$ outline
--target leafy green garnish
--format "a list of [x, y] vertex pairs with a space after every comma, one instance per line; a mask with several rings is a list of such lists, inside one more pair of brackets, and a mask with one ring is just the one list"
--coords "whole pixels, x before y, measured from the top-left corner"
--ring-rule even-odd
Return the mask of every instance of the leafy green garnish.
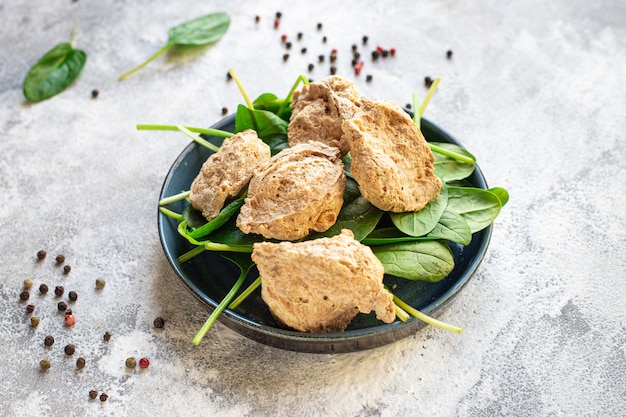
[[143, 63], [121, 75], [118, 79], [122, 80], [126, 78], [144, 67], [156, 59], [171, 48], [177, 46], [199, 46], [213, 44], [220, 40], [227, 30], [230, 24], [230, 16], [226, 13], [220, 12], [207, 15], [194, 19], [171, 28], [168, 32], [168, 41], [163, 47], [147, 60]]
[[74, 48], [73, 43], [75, 31], [73, 30], [70, 42], [60, 43], [55, 46], [49, 51], [31, 68], [27, 74], [23, 84], [23, 93], [26, 99], [31, 102], [39, 102], [54, 96], [65, 90], [81, 73], [87, 60], [87, 56], [85, 52]]

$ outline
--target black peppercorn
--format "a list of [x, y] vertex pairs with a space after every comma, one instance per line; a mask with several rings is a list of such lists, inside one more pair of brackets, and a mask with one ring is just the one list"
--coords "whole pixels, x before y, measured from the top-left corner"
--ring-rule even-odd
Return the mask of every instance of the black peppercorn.
[[292, 45], [292, 43], [288, 41], [288, 42], [285, 43], [285, 45], [286, 49], [290, 49]]
[[371, 52], [371, 55], [373, 60], [377, 60], [380, 54], [379, 53], [377, 50], [375, 50]]
[[65, 259], [64, 255], [60, 254], [58, 255], [57, 255], [55, 259], [57, 263], [58, 264], [62, 264], [65, 260]]
[[325, 36], [323, 36], [322, 41], [324, 43], [328, 42], [327, 41], [327, 37]]
[[382, 53], [383, 58], [384, 58], [388, 57], [389, 53], [389, 50], [383, 50]]
[[107, 331], [107, 332], [104, 333], [103, 340], [106, 342], [110, 341], [111, 337], [111, 333]]
[[282, 13], [279, 11], [277, 11], [275, 15], [277, 19], [280, 19], [282, 17]]
[[356, 52], [358, 47], [357, 46], [356, 44], [353, 44], [352, 47], [351, 46], [353, 52]]
[[297, 37], [298, 40], [301, 40], [303, 35], [302, 32], [298, 32]]
[[99, 91], [97, 89], [93, 89], [91, 95], [92, 99], [96, 99], [99, 95]]
[[223, 107], [222, 110], [222, 115], [224, 116], [228, 113], [228, 109], [225, 107]]
[[325, 56], [323, 55], [319, 55], [318, 58], [319, 63], [320, 63], [324, 62]]
[[301, 49], [301, 53], [304, 54], [307, 52], [307, 48], [306, 47]]
[[96, 399], [98, 395], [98, 392], [95, 390], [90, 390], [89, 393], [89, 398], [92, 399]]
[[56, 286], [54, 291], [56, 296], [62, 296], [64, 292], [64, 287], [62, 286]]
[[373, 78], [374, 77], [370, 74], [369, 73], [366, 77], [366, 82], [371, 82]]
[[353, 67], [357, 65], [358, 64], [358, 60], [356, 59], [352, 59], [351, 64]]
[[102, 393], [99, 398], [100, 398], [101, 403], [102, 402], [104, 402], [108, 399], [108, 395], [106, 393]]
[[46, 284], [41, 284], [39, 287], [39, 289], [40, 293], [45, 294], [47, 293], [49, 288], [48, 287]]
[[331, 66], [330, 69], [330, 73], [331, 75], [335, 75], [337, 70], [338, 69], [334, 66]]
[[322, 29], [322, 23], [318, 23], [317, 25], [317, 29], [320, 30]]
[[430, 76], [426, 76], [424, 80], [425, 86], [428, 88], [430, 88], [433, 82], [432, 78]]
[[37, 252], [37, 256], [38, 260], [43, 260], [46, 256], [47, 254], [45, 250], [40, 250]]
[[232, 74], [229, 72], [227, 72], [226, 75], [227, 80], [232, 80]]
[[67, 317], [67, 315], [71, 315], [73, 314], [72, 309], [68, 308], [65, 311], [64, 309], [64, 313]]
[[366, 45], [368, 41], [369, 37], [368, 39], [368, 35], [367, 37], [366, 35], [362, 37], [362, 41], [363, 45]]
[[54, 343], [54, 337], [50, 335], [49, 335], [44, 338], [44, 345], [50, 347], [48, 346], [52, 346]]
[[287, 61], [289, 57], [289, 54], [284, 54], [283, 57], [283, 61]]
[[20, 300], [25, 301], [29, 299], [30, 295], [29, 291], [25, 290], [20, 293]]
[[313, 71], [314, 67], [314, 64], [310, 63], [309, 65], [308, 63], [308, 70], [309, 72]]
[[447, 59], [451, 59], [453, 54], [453, 51], [452, 50], [448, 50], [446, 53], [446, 55]]
[[77, 299], [77, 293], [74, 291], [70, 291], [68, 294], [69, 300], [72, 301], [76, 301]]
[[153, 324], [155, 328], [163, 328], [165, 323], [163, 318], [162, 317], [158, 317], [154, 320]]
[[26, 312], [27, 314], [31, 314], [34, 311], [35, 307], [34, 305], [30, 304], [29, 303], [26, 307]]
[[75, 347], [73, 344], [69, 344], [65, 346], [64, 349], [65, 354], [70, 356], [74, 354], [75, 352]]
[[410, 103], [408, 103], [404, 106], [408, 109], [411, 109], [412, 108], [412, 104]]
[[257, 15], [255, 17], [255, 23], [259, 23], [260, 19], [260, 17], [261, 16]]
[[69, 265], [65, 265], [63, 268], [64, 273], [67, 274], [71, 271], [71, 266]]
[[62, 301], [57, 304], [58, 311], [65, 311], [67, 308], [67, 304], [64, 302]]
[[77, 369], [82, 369], [85, 367], [86, 363], [86, 362], [85, 358], [81, 357], [79, 357], [76, 361], [76, 365]]

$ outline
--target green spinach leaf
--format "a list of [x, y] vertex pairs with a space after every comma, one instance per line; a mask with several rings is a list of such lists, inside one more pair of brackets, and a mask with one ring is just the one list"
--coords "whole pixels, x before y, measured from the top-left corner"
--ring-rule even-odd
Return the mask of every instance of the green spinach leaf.
[[453, 255], [447, 242], [436, 241], [423, 241], [376, 246], [372, 247], [374, 253], [382, 263], [386, 274], [392, 275], [411, 280], [420, 280], [434, 282], [441, 280], [451, 272], [454, 267], [454, 262]]
[[394, 225], [402, 232], [410, 236], [416, 237], [424, 235], [431, 231], [437, 224], [447, 205], [448, 193], [445, 184], [441, 189], [439, 196], [430, 202], [422, 209], [416, 212], [394, 213], [390, 213], [390, 217]]
[[494, 194], [498, 197], [500, 201], [502, 206], [504, 206], [508, 203], [509, 199], [509, 194], [507, 190], [503, 188], [499, 187], [494, 187], [489, 189], [488, 190], [488, 191], [493, 193]]
[[66, 89], [81, 73], [86, 62], [87, 56], [84, 51], [73, 48], [71, 41], [70, 42], [58, 44], [49, 51], [29, 70], [23, 84], [23, 93], [26, 99], [31, 102], [39, 102], [54, 96]]
[[219, 12], [200, 17], [173, 27], [168, 32], [168, 43], [147, 60], [138, 66], [120, 76], [120, 81], [141, 69], [157, 58], [171, 48], [175, 46], [199, 46], [213, 44], [220, 40], [227, 31], [230, 24], [230, 17], [227, 13]]
[[[443, 143], [433, 142], [429, 144], [436, 147], [433, 151], [435, 158], [434, 166], [436, 175], [440, 177], [445, 182], [464, 179], [470, 176], [473, 172], [476, 166], [476, 158], [468, 151], [454, 144], [448, 143]], [[460, 162], [450, 154], [460, 155], [473, 161], [471, 164]], [[449, 154], [447, 155], [439, 152], [445, 152]]]
[[470, 243], [472, 238], [472, 232], [470, 227], [461, 214], [446, 210], [442, 214], [437, 224], [425, 237], [436, 239], [442, 239], [447, 240], [461, 244], [466, 245]]
[[499, 197], [493, 193], [479, 188], [467, 187], [456, 187], [448, 186], [448, 205], [447, 210], [460, 214], [469, 226], [472, 233], [479, 231], [490, 225], [498, 215], [502, 206]]

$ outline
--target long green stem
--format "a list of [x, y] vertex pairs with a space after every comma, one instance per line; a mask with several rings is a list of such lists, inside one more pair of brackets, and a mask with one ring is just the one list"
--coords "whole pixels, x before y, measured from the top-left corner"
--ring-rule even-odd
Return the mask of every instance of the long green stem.
[[442, 329], [445, 330], [457, 333], [462, 333], [463, 329], [458, 327], [447, 324], [431, 317], [425, 314], [410, 306], [404, 302], [394, 295], [393, 299], [395, 304], [402, 308], [411, 315], [429, 324]]
[[143, 63], [136, 67], [126, 72], [119, 77], [120, 81], [126, 78], [141, 69], [146, 66], [151, 62], [158, 58], [158, 57], [164, 53], [174, 45], [170, 44], [166, 44], [165, 46], [158, 51], [156, 53]]
[[182, 215], [173, 211], [163, 207], [159, 207], [159, 211], [166, 216], [173, 219], [178, 221], [179, 220], [183, 217]]
[[292, 99], [293, 95], [293, 94], [298, 87], [300, 83], [307, 84], [309, 83], [308, 78], [301, 74], [300, 74], [290, 90], [287, 96], [279, 108], [276, 114], [280, 117], [280, 116], [284, 110], [288, 103], [290, 103]]
[[418, 94], [414, 92], [412, 95], [412, 105], [414, 110], [413, 115], [413, 120], [416, 125], [417, 125], [418, 129], [421, 129], [421, 115], [419, 111], [420, 107], [420, 103], [419, 99]]
[[252, 246], [239, 246], [217, 243], [208, 241], [204, 243], [204, 247], [206, 250], [215, 251], [233, 252], [244, 253], [252, 253]]
[[232, 77], [239, 89], [243, 97], [247, 107], [251, 110], [254, 110], [254, 106], [244, 88], [243, 89], [243, 85], [233, 69], [229, 69], [229, 73]]
[[205, 147], [215, 152], [219, 151], [219, 147], [207, 141], [183, 126], [177, 126], [178, 130], [179, 130], [184, 133], [191, 138], [197, 143], [200, 145]]
[[459, 162], [471, 165], [476, 164], [474, 159], [445, 149], [436, 145], [429, 143], [430, 149], [434, 152], [436, 152], [449, 157]]
[[394, 309], [395, 307], [396, 316], [403, 322], [407, 322], [410, 317], [410, 315], [404, 310], [401, 307], [394, 303]]
[[251, 294], [261, 285], [261, 278], [260, 276], [250, 285], [234, 300], [232, 302], [228, 307], [230, 310], [234, 310], [236, 308]]
[[158, 202], [159, 206], [162, 206], [188, 198], [190, 194], [190, 191], [183, 191], [183, 192], [167, 197], [163, 199]]
[[[227, 138], [232, 137], [235, 133], [209, 128], [201, 128], [199, 127], [183, 126], [187, 129], [192, 132], [214, 136], [219, 137]], [[137, 130], [145, 130], [168, 131], [179, 131], [179, 125], [171, 125], [149, 124], [138, 124], [136, 126]]]
[[243, 283], [247, 274], [248, 270], [241, 270], [241, 274], [229, 292], [210, 315], [202, 327], [195, 336], [192, 341], [193, 345], [198, 345], [215, 322], [219, 316], [228, 305], [232, 299], [239, 290]]
[[[430, 87], [424, 100], [419, 108], [419, 114], [420, 118], [422, 117], [425, 112], [426, 108], [428, 105], [438, 86], [441, 80], [440, 78], [436, 78], [432, 83]], [[417, 107], [415, 110], [417, 111]]]
[[207, 249], [203, 246], [196, 246], [195, 248], [183, 254], [178, 257], [178, 262], [181, 264], [186, 262], [196, 256], [205, 251]]

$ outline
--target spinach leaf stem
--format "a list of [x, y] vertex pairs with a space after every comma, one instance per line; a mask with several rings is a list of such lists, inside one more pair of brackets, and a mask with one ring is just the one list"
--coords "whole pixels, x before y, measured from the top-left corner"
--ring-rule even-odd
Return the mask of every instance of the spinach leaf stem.
[[[232, 137], [234, 133], [217, 129], [186, 126], [183, 126], [187, 129], [192, 132], [214, 136], [219, 137], [228, 138]], [[147, 124], [138, 124], [136, 126], [137, 130], [146, 130], [169, 131], [178, 131], [180, 130], [178, 125]]]
[[158, 205], [161, 206], [165, 205], [182, 200], [183, 200], [189, 197], [190, 193], [190, 191], [183, 191], [183, 192], [164, 198], [158, 202]]
[[219, 147], [207, 141], [201, 137], [183, 126], [177, 126], [178, 130], [179, 130], [194, 140], [194, 142], [198, 143], [198, 144], [207, 148], [215, 152], [219, 151]]
[[149, 58], [145, 62], [134, 68], [122, 74], [119, 78], [120, 81], [123, 80], [129, 76], [143, 68], [156, 59], [168, 50], [174, 45], [169, 43], [168, 43]]
[[228, 307], [229, 309], [233, 310], [236, 308], [261, 285], [261, 278], [260, 276], [248, 286]]
[[429, 143], [431, 151], [436, 152], [449, 157], [455, 160], [466, 164], [471, 165], [475, 164], [475, 160], [471, 158], [464, 155], [447, 150], [435, 144]]
[[396, 296], [393, 296], [394, 303], [404, 310], [412, 316], [417, 318], [433, 326], [449, 331], [457, 333], [461, 333], [463, 329], [458, 327], [447, 324], [431, 317], [425, 314], [410, 306]]
[[183, 216], [180, 214], [168, 209], [163, 207], [159, 207], [159, 211], [166, 216], [173, 219], [178, 221], [178, 220], [182, 219]]
[[239, 89], [243, 97], [247, 107], [251, 110], [254, 110], [254, 106], [243, 86], [243, 85], [233, 69], [229, 69], [229, 73], [232, 77]]
[[282, 113], [286, 107], [288, 103], [292, 101], [293, 94], [300, 84], [301, 83], [307, 85], [309, 84], [308, 78], [301, 74], [300, 74], [290, 90], [287, 96], [281, 104], [281, 105], [276, 113], [279, 117]]

